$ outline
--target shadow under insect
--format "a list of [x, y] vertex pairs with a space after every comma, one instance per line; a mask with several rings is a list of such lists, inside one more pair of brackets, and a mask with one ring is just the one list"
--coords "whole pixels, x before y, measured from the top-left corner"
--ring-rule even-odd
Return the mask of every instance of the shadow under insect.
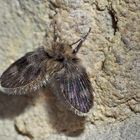
[[1, 92], [0, 93], [0, 119], [13, 119], [23, 114], [27, 108], [32, 107], [32, 103], [34, 102], [38, 102], [38, 98], [39, 96], [43, 96], [43, 98], [42, 102], [45, 102], [45, 108], [48, 115], [45, 116], [48, 117], [50, 121], [49, 121], [53, 129], [58, 133], [62, 133], [69, 136], [74, 137], [78, 136], [79, 135], [84, 131], [85, 117], [80, 117], [65, 108], [61, 102], [53, 95], [51, 90], [48, 88], [44, 88], [42, 93], [39, 95], [34, 93], [34, 96], [31, 94], [19, 96], [7, 95]]
[[72, 112], [67, 109], [61, 101], [56, 98], [57, 97], [53, 95], [51, 90], [50, 89], [46, 91], [47, 93], [43, 92], [46, 94], [44, 94], [47, 99], [49, 95], [49, 99], [47, 100], [46, 101], [46, 111], [48, 112], [48, 116], [50, 121], [53, 128], [54, 130], [55, 128], [56, 132], [60, 133], [64, 133], [66, 135], [74, 137], [79, 135], [84, 131], [85, 123], [85, 117], [82, 117], [78, 116]]
[[30, 99], [28, 96], [21, 96], [5, 95], [4, 93], [0, 92], [0, 118], [5, 119], [12, 119], [18, 116], [24, 112], [25, 108], [29, 105]]

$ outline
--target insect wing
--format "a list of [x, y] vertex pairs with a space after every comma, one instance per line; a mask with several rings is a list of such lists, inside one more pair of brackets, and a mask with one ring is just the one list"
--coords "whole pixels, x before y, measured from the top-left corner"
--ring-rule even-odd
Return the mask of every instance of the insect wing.
[[54, 91], [54, 92], [61, 101], [62, 99], [62, 102], [66, 103], [67, 107], [71, 110], [75, 112], [75, 114], [77, 114], [81, 116], [83, 116], [89, 111], [93, 104], [93, 97], [92, 92], [93, 90], [87, 74], [84, 68], [80, 66], [69, 66], [61, 71], [55, 78], [52, 83], [52, 87]]
[[47, 55], [43, 48], [40, 48], [36, 50], [37, 51], [27, 53], [27, 54], [19, 59], [10, 66], [2, 75], [0, 79], [1, 85], [2, 90], [7, 93], [10, 94], [22, 94], [27, 92], [31, 92], [33, 89], [34, 91], [36, 90], [45, 84], [46, 84], [46, 79], [44, 76], [45, 71], [45, 67], [43, 64], [43, 63], [47, 58], [48, 60]]

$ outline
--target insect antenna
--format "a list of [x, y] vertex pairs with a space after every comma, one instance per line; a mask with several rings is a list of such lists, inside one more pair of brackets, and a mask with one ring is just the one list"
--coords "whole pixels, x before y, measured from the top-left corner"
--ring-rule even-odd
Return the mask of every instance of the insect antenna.
[[[86, 33], [87, 34], [75, 42], [70, 45], [71, 46], [77, 43], [79, 44], [76, 46], [77, 47], [73, 50], [73, 54], [76, 54], [79, 50], [83, 43], [85, 41], [91, 30], [91, 28], [88, 29], [90, 30]], [[80, 43], [78, 43], [78, 42], [79, 42]]]
[[56, 31], [57, 30], [56, 27], [57, 29], [56, 24], [57, 24], [55, 20], [52, 24], [53, 24], [53, 41], [56, 42], [58, 35]]
[[59, 30], [57, 25], [57, 21], [55, 19], [51, 24], [53, 27], [53, 44], [52, 48], [55, 49], [56, 49], [57, 44], [62, 41], [60, 35], [58, 34], [58, 30]]

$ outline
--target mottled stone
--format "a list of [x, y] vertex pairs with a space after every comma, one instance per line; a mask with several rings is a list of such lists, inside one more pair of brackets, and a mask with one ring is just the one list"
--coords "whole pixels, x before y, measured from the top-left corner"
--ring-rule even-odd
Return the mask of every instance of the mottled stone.
[[0, 74], [13, 62], [18, 58], [22, 56], [27, 52], [32, 50], [43, 44], [45, 44], [48, 49], [52, 43], [53, 29], [51, 24], [54, 19], [57, 21], [58, 33], [64, 41], [66, 41], [70, 44], [74, 42], [86, 33], [90, 27], [92, 28], [91, 32], [78, 55], [81, 59], [83, 64], [86, 68], [92, 82], [95, 93], [94, 94], [94, 106], [89, 114], [87, 118], [82, 118], [75, 115], [60, 104], [48, 89], [39, 92], [39, 95], [19, 96], [9, 96], [0, 92], [0, 140], [28, 140], [32, 139], [35, 140], [76, 139], [89, 140], [93, 139], [98, 140], [126, 140], [136, 140], [140, 139], [139, 125], [140, 101], [140, 26], [140, 4], [139, 0], [116, 0], [112, 1], [104, 0], [52, 0], [30, 0], [26, 1], [20, 0], [5, 0], [0, 2], [0, 37]]
[[85, 129], [84, 133], [83, 133], [79, 135], [79, 134], [75, 132], [68, 136], [66, 136], [62, 134], [51, 134], [48, 138], [48, 140], [81, 140], [133, 140], [139, 140], [140, 136], [140, 128], [139, 130], [140, 124], [140, 117], [139, 115], [135, 115], [137, 116], [131, 117], [132, 118], [126, 120], [123, 122], [118, 122], [115, 124], [109, 124], [97, 126], [94, 126], [88, 123]]

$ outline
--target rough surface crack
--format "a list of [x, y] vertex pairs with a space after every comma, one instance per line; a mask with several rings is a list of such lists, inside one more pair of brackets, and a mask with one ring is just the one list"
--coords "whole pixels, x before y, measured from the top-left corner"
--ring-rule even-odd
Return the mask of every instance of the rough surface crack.
[[112, 27], [114, 30], [114, 36], [119, 29], [118, 26], [118, 17], [116, 16], [116, 12], [113, 8], [111, 4], [108, 8], [108, 12], [110, 15], [112, 19]]

